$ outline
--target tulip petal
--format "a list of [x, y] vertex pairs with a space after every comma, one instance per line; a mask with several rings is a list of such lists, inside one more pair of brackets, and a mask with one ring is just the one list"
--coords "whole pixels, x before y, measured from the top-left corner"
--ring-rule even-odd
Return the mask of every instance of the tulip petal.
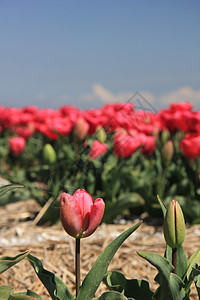
[[90, 217], [90, 215], [91, 209], [94, 203], [94, 201], [90, 194], [83, 189], [78, 189], [74, 194], [73, 196], [75, 201], [78, 203], [82, 213], [82, 231], [84, 231], [88, 228]]
[[70, 235], [76, 238], [79, 234], [81, 230], [82, 226], [83, 216], [82, 217], [82, 212], [78, 203], [74, 198], [75, 197], [71, 195], [66, 193], [62, 193], [60, 203], [60, 216], [62, 224], [66, 232]]
[[93, 233], [96, 229], [100, 223], [103, 216], [105, 207], [105, 204], [103, 200], [104, 199], [98, 198], [94, 203], [91, 210], [90, 216], [89, 225], [86, 231], [83, 232], [82, 237], [87, 237]]

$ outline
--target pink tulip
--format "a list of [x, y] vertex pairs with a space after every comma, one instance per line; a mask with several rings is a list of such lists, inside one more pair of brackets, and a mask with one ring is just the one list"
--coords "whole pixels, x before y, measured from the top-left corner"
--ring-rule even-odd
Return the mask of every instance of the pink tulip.
[[94, 140], [89, 153], [89, 158], [94, 159], [95, 159], [107, 152], [108, 146], [106, 143], [102, 143], [97, 140]]
[[83, 189], [79, 189], [72, 195], [65, 193], [61, 193], [60, 204], [60, 216], [62, 224], [66, 232], [73, 237], [77, 238], [81, 238], [90, 236], [96, 229], [100, 223], [102, 219], [105, 207], [105, 203], [104, 203], [103, 199], [99, 198], [94, 201], [90, 194]]
[[23, 153], [24, 149], [25, 149], [26, 143], [25, 139], [22, 137], [12, 137], [11, 139], [10, 137], [9, 143], [9, 147], [10, 151], [14, 156], [18, 156]]

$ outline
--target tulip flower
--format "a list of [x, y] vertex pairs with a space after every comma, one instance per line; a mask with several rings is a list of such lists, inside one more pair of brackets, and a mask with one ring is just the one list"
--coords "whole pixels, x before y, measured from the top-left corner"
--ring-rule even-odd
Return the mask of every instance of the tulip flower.
[[172, 200], [169, 205], [167, 209], [165, 218], [164, 223], [164, 234], [166, 242], [171, 248], [177, 248], [183, 243], [185, 236], [185, 222], [183, 214], [180, 206], [178, 202], [174, 200]]
[[97, 140], [94, 140], [89, 153], [89, 158], [94, 159], [95, 159], [107, 152], [108, 148], [108, 145], [106, 143], [102, 143]]
[[9, 141], [9, 145], [10, 153], [12, 153], [12, 155], [16, 156], [16, 157], [22, 154], [26, 146], [26, 142], [24, 138], [22, 137], [11, 137]]
[[94, 201], [90, 194], [86, 192], [86, 191], [82, 189], [78, 189], [73, 195], [66, 193], [62, 193], [60, 200], [60, 215], [62, 224], [66, 232], [70, 235], [75, 238], [82, 238], [90, 236], [96, 229], [100, 223], [104, 213], [105, 205], [103, 199], [99, 198]]
[[81, 238], [90, 236], [96, 229], [100, 223], [104, 213], [105, 205], [103, 199], [99, 198], [94, 201], [90, 194], [83, 189], [79, 189], [72, 195], [65, 193], [61, 193], [60, 204], [60, 215], [62, 224], [66, 232], [73, 237], [76, 238], [75, 263], [76, 283], [76, 296], [78, 295], [80, 284], [80, 240]]

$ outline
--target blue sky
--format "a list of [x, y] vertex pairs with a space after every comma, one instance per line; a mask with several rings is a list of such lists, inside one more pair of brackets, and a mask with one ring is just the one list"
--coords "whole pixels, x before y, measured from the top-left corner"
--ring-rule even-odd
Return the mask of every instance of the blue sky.
[[109, 102], [120, 101], [127, 101], [135, 92], [139, 92], [157, 109], [168, 106], [170, 102], [178, 102], [188, 100], [193, 103], [195, 109], [200, 109], [200, 40], [199, 36], [200, 28], [200, 0], [194, 0], [170, 0], [166, 1], [156, 0], [103, 0], [99, 1], [89, 0], [80, 1], [56, 0], [0, 0], [0, 105], [20, 107], [26, 105], [36, 105], [40, 107], [48, 107], [57, 108], [63, 105], [74, 105], [83, 109], [91, 107], [99, 107]]

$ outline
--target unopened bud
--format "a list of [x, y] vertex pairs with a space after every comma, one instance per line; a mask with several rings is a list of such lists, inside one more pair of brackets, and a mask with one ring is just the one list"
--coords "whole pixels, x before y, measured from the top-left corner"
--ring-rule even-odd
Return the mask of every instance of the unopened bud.
[[180, 206], [178, 202], [174, 200], [172, 200], [169, 205], [167, 209], [164, 221], [164, 235], [166, 243], [172, 248], [178, 248], [183, 242], [185, 238], [185, 222], [181, 207]]
[[85, 119], [81, 118], [80, 118], [76, 121], [73, 132], [75, 138], [79, 141], [83, 141], [86, 137], [88, 133], [89, 129], [89, 125]]
[[171, 162], [174, 152], [174, 148], [173, 143], [171, 140], [168, 140], [162, 148], [161, 152], [162, 160], [163, 162], [167, 163]]
[[98, 126], [96, 129], [95, 135], [96, 133], [96, 138], [97, 138], [99, 142], [104, 143], [106, 140], [106, 133], [103, 127], [102, 126]]
[[168, 130], [164, 130], [163, 132], [162, 130], [161, 139], [161, 143], [164, 145], [166, 143], [170, 136], [170, 134]]
[[56, 153], [54, 149], [51, 144], [46, 144], [43, 149], [43, 157], [45, 162], [50, 165], [56, 162]]

